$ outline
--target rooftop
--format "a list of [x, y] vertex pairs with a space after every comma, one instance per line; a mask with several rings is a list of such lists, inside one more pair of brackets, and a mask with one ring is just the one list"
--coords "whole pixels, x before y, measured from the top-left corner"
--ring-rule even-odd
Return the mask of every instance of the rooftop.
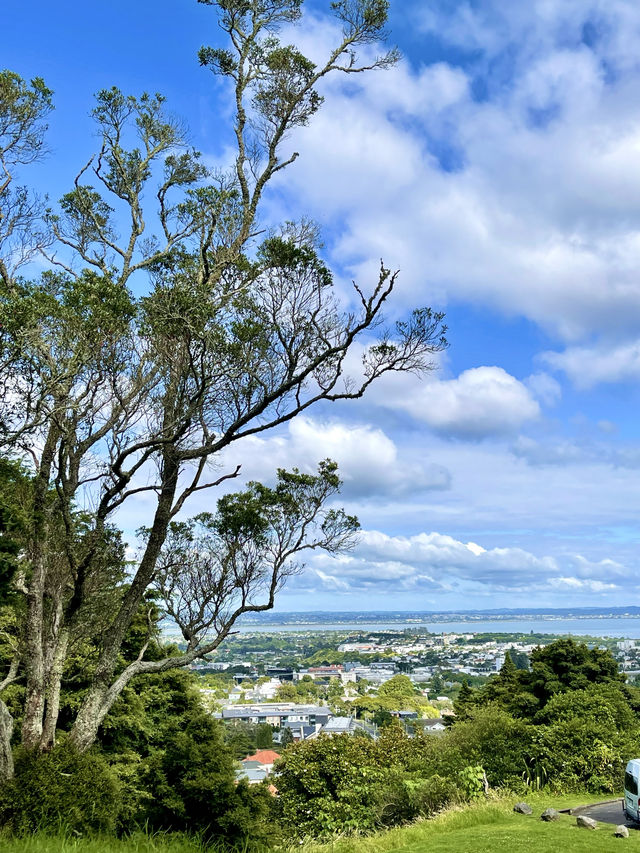
[[246, 757], [242, 762], [257, 762], [263, 765], [268, 764], [273, 764], [280, 756], [280, 754], [271, 749], [262, 749], [264, 750], [259, 750], [254, 754]]

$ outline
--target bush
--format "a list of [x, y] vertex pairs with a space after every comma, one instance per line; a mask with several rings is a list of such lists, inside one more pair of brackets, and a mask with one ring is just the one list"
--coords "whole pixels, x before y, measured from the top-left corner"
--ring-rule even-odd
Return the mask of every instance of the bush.
[[121, 805], [120, 789], [115, 775], [99, 752], [93, 751], [81, 754], [64, 744], [49, 753], [23, 752], [16, 757], [15, 777], [0, 788], [0, 823], [5, 824], [10, 831], [18, 835], [30, 834], [36, 831], [84, 834], [113, 832]]
[[408, 774], [399, 768], [389, 772], [385, 779], [375, 789], [375, 813], [378, 825], [385, 828], [412, 821], [420, 817], [432, 817], [452, 803], [461, 800], [459, 789], [454, 780], [435, 774], [425, 778], [417, 773]]
[[326, 837], [339, 833], [370, 832], [379, 826], [376, 802], [377, 787], [385, 778], [386, 770], [380, 766], [378, 743], [364, 738], [355, 738], [348, 735], [338, 735], [333, 737], [322, 736], [290, 747], [277, 764], [277, 776], [275, 784], [279, 792], [278, 806], [283, 829], [295, 836]]
[[462, 757], [458, 744], [450, 737], [437, 738], [420, 734], [410, 738], [394, 726], [384, 728], [379, 741], [370, 741], [345, 735], [324, 737], [298, 744], [289, 749], [278, 763], [275, 783], [279, 791], [278, 807], [284, 829], [294, 837], [326, 837], [336, 834], [366, 833], [435, 814], [451, 803], [472, 800], [483, 792], [484, 773], [481, 767], [469, 767], [469, 760]]
[[273, 799], [264, 785], [250, 786], [243, 782], [236, 784], [233, 758], [229, 749], [223, 744], [220, 726], [203, 712], [197, 712], [182, 718], [183, 729], [168, 736], [164, 751], [154, 754], [147, 762], [143, 782], [150, 799], [142, 816], [154, 829], [199, 833], [206, 842], [216, 841], [229, 847], [245, 845], [249, 842], [265, 842], [272, 836], [272, 823], [270, 813], [273, 806]]
[[469, 719], [455, 724], [445, 738], [441, 738], [442, 753], [438, 772], [446, 776], [452, 776], [467, 765], [474, 764], [482, 766], [492, 787], [505, 786], [517, 786], [522, 783], [522, 776], [536, 728], [521, 720], [514, 718], [501, 708], [489, 705], [484, 708], [477, 708], [469, 711]]

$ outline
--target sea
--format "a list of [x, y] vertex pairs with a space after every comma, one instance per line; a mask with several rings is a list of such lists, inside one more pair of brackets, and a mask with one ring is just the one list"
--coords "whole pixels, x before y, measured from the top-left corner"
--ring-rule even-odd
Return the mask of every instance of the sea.
[[363, 622], [308, 622], [298, 621], [294, 623], [280, 624], [274, 623], [261, 625], [249, 624], [238, 626], [239, 633], [248, 634], [254, 633], [307, 632], [334, 631], [340, 632], [424, 630], [434, 634], [451, 633], [525, 633], [634, 639], [640, 639], [640, 617], [597, 617], [567, 618], [560, 617], [486, 620], [442, 621], [433, 622], [412, 620], [407, 622], [398, 621], [388, 622], [381, 621]]

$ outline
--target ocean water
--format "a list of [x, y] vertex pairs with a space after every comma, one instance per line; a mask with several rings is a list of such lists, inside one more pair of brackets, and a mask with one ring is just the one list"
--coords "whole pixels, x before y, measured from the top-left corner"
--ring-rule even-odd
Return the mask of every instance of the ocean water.
[[329, 623], [317, 623], [307, 624], [300, 622], [293, 624], [247, 625], [239, 626], [240, 633], [261, 633], [337, 631], [342, 632], [355, 631], [423, 629], [435, 634], [448, 633], [542, 633], [579, 636], [616, 637], [631, 639], [640, 639], [640, 617], [618, 617], [605, 616], [581, 618], [551, 618], [485, 620], [405, 622]]

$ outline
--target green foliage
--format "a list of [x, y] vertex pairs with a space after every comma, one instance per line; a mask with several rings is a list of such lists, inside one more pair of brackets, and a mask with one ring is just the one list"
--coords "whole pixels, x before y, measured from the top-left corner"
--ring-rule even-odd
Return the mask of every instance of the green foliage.
[[344, 735], [303, 742], [288, 750], [276, 766], [277, 775], [275, 781], [279, 791], [278, 807], [283, 829], [294, 836], [328, 836], [333, 834], [367, 833], [384, 826], [391, 826], [423, 816], [431, 816], [450, 803], [470, 801], [483, 794], [484, 772], [482, 767], [469, 766], [469, 760], [456, 743], [450, 749], [445, 740], [419, 733], [409, 738], [400, 727], [392, 725], [383, 729], [378, 741]]
[[161, 830], [200, 832], [207, 841], [223, 841], [231, 847], [249, 839], [256, 841], [272, 832], [267, 816], [272, 804], [272, 798], [264, 786], [250, 787], [244, 783], [235, 784], [233, 759], [229, 751], [224, 748], [219, 725], [203, 713], [192, 713], [182, 720], [180, 728], [168, 736], [163, 749], [151, 757], [146, 766], [144, 780], [151, 798], [144, 812], [150, 825]]
[[510, 655], [506, 655], [504, 664], [499, 674], [490, 679], [474, 699], [479, 703], [496, 701], [516, 716], [528, 719], [533, 719], [552, 697], [558, 693], [585, 689], [594, 684], [622, 684], [625, 677], [619, 674], [617, 664], [610, 651], [575, 643], [572, 639], [561, 639], [542, 647], [535, 648], [531, 654], [531, 670], [517, 669]]
[[310, 703], [316, 701], [321, 693], [320, 689], [309, 676], [306, 676], [296, 682], [285, 682], [280, 685], [276, 692], [276, 700], [284, 702]]
[[17, 758], [14, 778], [0, 787], [0, 822], [17, 835], [27, 835], [39, 830], [45, 832], [57, 832], [62, 831], [80, 834], [114, 831], [122, 802], [120, 788], [115, 774], [96, 750], [81, 754], [68, 747], [58, 747], [49, 753], [23, 752]]
[[507, 655], [510, 656], [517, 670], [527, 670], [529, 667], [529, 658], [526, 652], [512, 648], [507, 651]]
[[0, 74], [0, 151], [7, 153], [13, 163], [29, 163], [40, 153], [43, 135], [46, 130], [43, 120], [52, 107], [52, 91], [48, 89], [41, 78], [34, 78], [29, 86], [17, 73], [4, 69]]
[[270, 749], [273, 745], [273, 730], [271, 725], [267, 723], [262, 723], [257, 725], [256, 740], [256, 747], [259, 749]]
[[441, 675], [437, 672], [431, 677], [431, 691], [437, 695], [439, 695], [444, 689], [444, 681]]
[[0, 457], [0, 600], [8, 603], [11, 590], [11, 582], [18, 565], [18, 557], [24, 545], [28, 524], [28, 509], [31, 497], [30, 478], [25, 469], [18, 463], [4, 457]]
[[482, 766], [486, 772], [489, 784], [493, 787], [509, 785], [518, 786], [521, 782], [525, 759], [532, 736], [532, 727], [523, 721], [514, 718], [506, 711], [498, 707], [491, 705], [468, 710], [468, 720], [456, 724], [450, 729], [445, 738], [440, 738], [441, 754], [439, 771], [451, 776], [461, 768], [470, 764]]
[[384, 711], [389, 712], [404, 710], [417, 712], [419, 716], [434, 717], [439, 715], [437, 710], [421, 695], [408, 676], [404, 675], [396, 675], [378, 688], [376, 695], [365, 695], [355, 699], [353, 705], [359, 717], [369, 713], [374, 719], [376, 714]]
[[366, 739], [340, 735], [333, 737], [324, 737], [300, 743], [286, 751], [277, 766], [277, 779], [279, 815], [285, 830], [299, 836], [325, 836], [344, 832], [371, 831], [376, 828], [375, 805], [375, 783], [382, 780], [384, 773], [378, 762], [376, 742]]
[[466, 766], [459, 770], [457, 774], [457, 780], [460, 792], [462, 793], [464, 799], [471, 801], [480, 799], [484, 792], [484, 782], [486, 778], [484, 768], [479, 764], [474, 766]]
[[517, 669], [508, 654], [500, 673], [478, 691], [461, 690], [456, 702], [457, 719], [452, 729], [445, 751], [457, 745], [460, 755], [469, 756], [485, 767], [490, 784], [517, 786], [519, 777], [528, 787], [539, 788], [545, 786], [561, 791], [584, 789], [595, 792], [610, 793], [620, 789], [624, 763], [636, 752], [640, 726], [635, 690], [627, 687], [610, 652], [563, 639], [532, 651], [530, 671]]
[[457, 696], [453, 704], [455, 714], [457, 720], [464, 720], [468, 718], [469, 709], [475, 705], [475, 692], [469, 685], [467, 680], [465, 679], [462, 684]]
[[624, 677], [618, 671], [618, 666], [610, 651], [596, 648], [590, 649], [584, 644], [578, 644], [570, 639], [562, 639], [546, 646], [534, 649], [531, 655], [531, 673], [519, 673], [522, 684], [529, 688], [542, 703], [546, 702], [553, 694], [567, 690], [575, 690], [584, 689], [595, 683], [624, 682]]
[[459, 791], [455, 780], [434, 774], [426, 778], [421, 773], [416, 771], [409, 773], [400, 768], [391, 768], [376, 788], [374, 794], [374, 805], [376, 821], [379, 826], [392, 826], [409, 822], [421, 817], [431, 817], [452, 803], [460, 801]]
[[286, 727], [281, 730], [280, 739], [280, 748], [284, 749], [290, 746], [294, 743], [294, 739], [293, 734], [290, 728]]

